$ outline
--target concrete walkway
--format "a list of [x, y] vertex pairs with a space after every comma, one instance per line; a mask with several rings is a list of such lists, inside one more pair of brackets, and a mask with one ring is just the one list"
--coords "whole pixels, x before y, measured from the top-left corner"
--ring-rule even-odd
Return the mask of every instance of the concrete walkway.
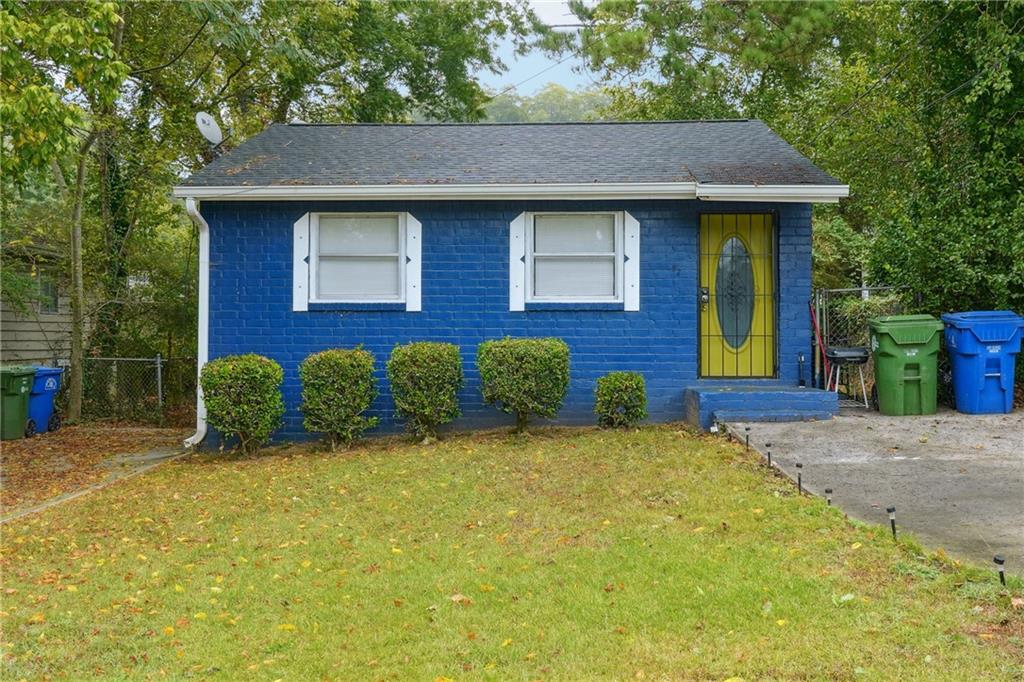
[[833, 503], [859, 520], [888, 525], [886, 506], [896, 506], [898, 527], [910, 530], [931, 549], [942, 548], [955, 557], [968, 559], [991, 568], [993, 555], [1003, 554], [1007, 572], [1024, 575], [1024, 410], [1008, 415], [966, 415], [947, 410], [931, 416], [887, 417], [866, 410], [844, 409], [838, 417], [822, 422], [729, 424], [730, 428], [742, 442], [745, 426], [750, 426], [751, 444], [764, 454], [770, 442], [773, 461], [795, 480], [797, 462], [802, 463], [804, 487], [821, 496], [825, 488], [833, 488]]
[[35, 505], [14, 510], [0, 518], [0, 525], [69, 501], [106, 487], [120, 480], [142, 474], [166, 462], [176, 460], [190, 453], [179, 447], [174, 447], [160, 447], [138, 453], [116, 455], [103, 461], [100, 466], [109, 470], [107, 477], [101, 481], [85, 487], [53, 497]]

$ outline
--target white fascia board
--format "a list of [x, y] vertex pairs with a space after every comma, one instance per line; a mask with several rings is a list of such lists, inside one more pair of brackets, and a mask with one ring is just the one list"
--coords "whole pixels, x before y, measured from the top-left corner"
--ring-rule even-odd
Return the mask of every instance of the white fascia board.
[[849, 197], [849, 185], [735, 185], [698, 183], [696, 188], [697, 198], [706, 201], [754, 201], [777, 202], [827, 203], [836, 203], [842, 198]]
[[174, 197], [216, 200], [306, 200], [310, 199], [355, 200], [389, 199], [400, 200], [443, 200], [462, 199], [495, 200], [524, 198], [573, 200], [578, 199], [698, 199], [708, 201], [745, 201], [834, 203], [849, 196], [849, 185], [740, 185], [685, 182], [665, 183], [482, 184], [380, 185], [302, 185], [173, 187]]
[[172, 193], [176, 197], [191, 197], [197, 199], [230, 200], [256, 200], [263, 199], [286, 200], [321, 199], [350, 200], [387, 199], [437, 200], [454, 199], [508, 199], [519, 198], [542, 199], [693, 199], [697, 198], [696, 183], [689, 182], [667, 183], [589, 183], [555, 184], [527, 183], [521, 184], [349, 185], [325, 186], [319, 185], [225, 186], [175, 186]]

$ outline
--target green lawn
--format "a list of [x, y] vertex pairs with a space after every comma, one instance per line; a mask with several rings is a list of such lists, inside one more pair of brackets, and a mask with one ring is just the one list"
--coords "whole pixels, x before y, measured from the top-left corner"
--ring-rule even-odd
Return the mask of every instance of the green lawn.
[[762, 679], [1019, 679], [1024, 673], [1024, 614], [1009, 601], [1024, 594], [1018, 578], [1004, 591], [990, 573], [924, 557], [910, 541], [894, 545], [886, 529], [850, 523], [818, 499], [798, 498], [789, 482], [770, 475], [757, 459], [725, 440], [667, 426], [622, 433], [587, 430], [540, 430], [526, 437], [499, 433], [455, 436], [427, 447], [383, 439], [334, 455], [304, 447], [275, 449], [256, 459], [191, 458], [3, 528], [3, 679], [51, 676], [133, 678], [370, 679]]

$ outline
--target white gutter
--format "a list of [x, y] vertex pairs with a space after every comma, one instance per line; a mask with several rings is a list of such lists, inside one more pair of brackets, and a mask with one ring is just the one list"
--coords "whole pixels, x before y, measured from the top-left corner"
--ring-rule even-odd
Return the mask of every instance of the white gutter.
[[849, 185], [738, 185], [698, 183], [696, 188], [697, 198], [706, 201], [755, 201], [778, 202], [837, 203], [841, 198], [849, 197]]
[[665, 182], [661, 183], [584, 183], [454, 184], [324, 185], [278, 185], [175, 187], [173, 191], [175, 197], [224, 200], [303, 200], [307, 199], [360, 200], [386, 199], [397, 200], [497, 200], [522, 198], [574, 200], [583, 199], [698, 199], [708, 201], [745, 201], [835, 203], [849, 195], [849, 187], [845, 185], [754, 185], [714, 184], [690, 182]]
[[209, 320], [209, 260], [210, 242], [209, 225], [200, 213], [195, 197], [189, 196], [185, 198], [186, 212], [197, 227], [199, 236], [198, 301], [197, 378], [196, 411], [196, 432], [184, 441], [185, 447], [196, 447], [202, 442], [207, 433], [206, 408], [199, 379], [202, 369], [208, 360]]

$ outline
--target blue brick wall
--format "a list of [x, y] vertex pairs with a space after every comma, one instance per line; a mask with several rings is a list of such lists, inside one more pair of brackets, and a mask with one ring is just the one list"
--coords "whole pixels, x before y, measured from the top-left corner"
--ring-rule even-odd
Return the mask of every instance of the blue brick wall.
[[[279, 437], [303, 438], [297, 366], [308, 354], [328, 348], [362, 344], [376, 355], [382, 394], [372, 408], [387, 429], [397, 427], [383, 372], [386, 359], [394, 344], [417, 340], [449, 341], [460, 345], [467, 382], [461, 398], [463, 414], [456, 427], [512, 423], [481, 401], [475, 363], [475, 348], [482, 340], [507, 336], [558, 336], [566, 340], [572, 351], [572, 380], [560, 421], [591, 423], [595, 378], [611, 370], [635, 370], [646, 375], [651, 419], [659, 421], [682, 419], [684, 388], [698, 379], [698, 216], [700, 212], [775, 212], [777, 216], [779, 290], [779, 384], [797, 384], [797, 354], [809, 352], [811, 339], [808, 310], [811, 282], [810, 205], [655, 200], [651, 201], [301, 202], [204, 202], [201, 209], [211, 228], [210, 315], [210, 358], [250, 351], [266, 355], [281, 363], [285, 376], [283, 388], [287, 411]], [[628, 210], [641, 224], [641, 311], [600, 310], [508, 310], [508, 223], [525, 210]], [[423, 224], [422, 313], [385, 310], [292, 312], [292, 225], [300, 216], [310, 211], [408, 211]]]

